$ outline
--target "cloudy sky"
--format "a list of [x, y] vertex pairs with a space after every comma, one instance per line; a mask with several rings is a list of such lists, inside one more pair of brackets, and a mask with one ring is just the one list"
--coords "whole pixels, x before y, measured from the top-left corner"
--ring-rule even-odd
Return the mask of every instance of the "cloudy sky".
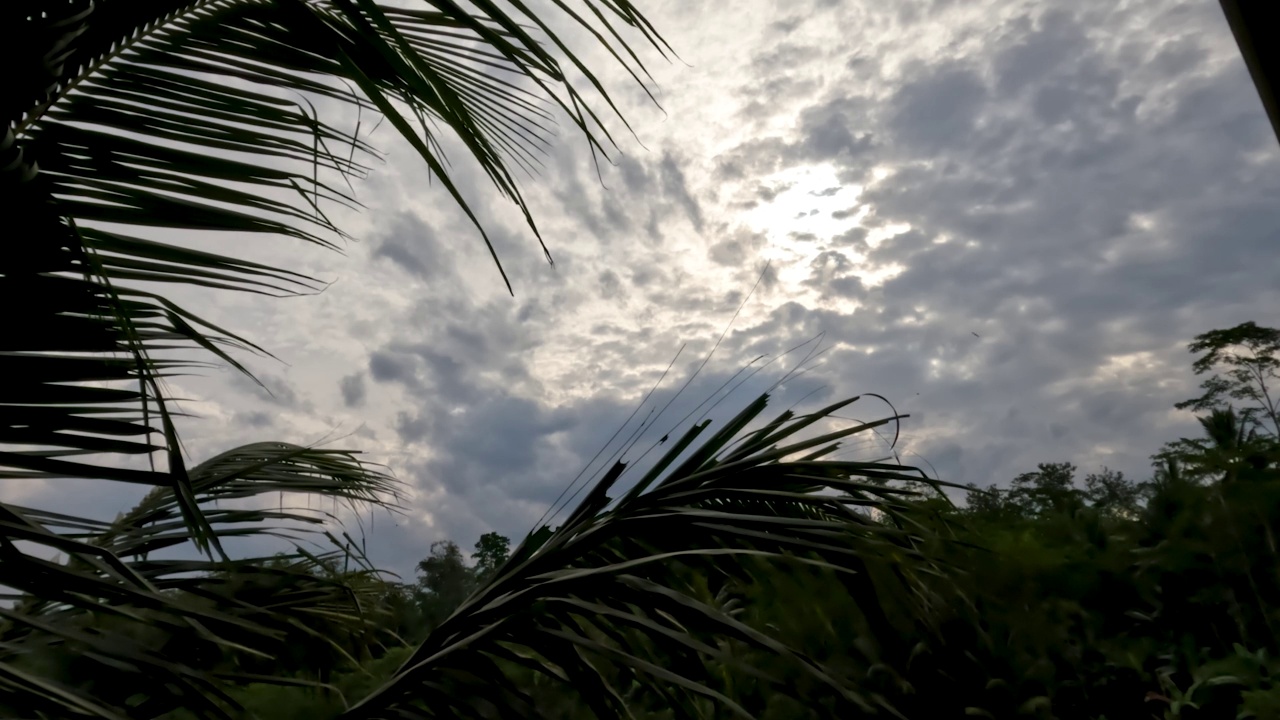
[[[1002, 0], [738, 2], [733, 9], [682, 0], [635, 0], [681, 58], [669, 63], [637, 45], [656, 82], [659, 111], [604, 54], [579, 43], [634, 127], [638, 141], [613, 122], [621, 151], [599, 181], [581, 137], [565, 131], [538, 176], [522, 186], [557, 265], [551, 269], [520, 217], [459, 155], [454, 176], [492, 234], [516, 292], [510, 297], [478, 236], [409, 148], [384, 126], [371, 139], [388, 157], [356, 191], [368, 208], [341, 221], [357, 239], [343, 255], [289, 245], [233, 247], [337, 282], [319, 296], [280, 300], [191, 293], [182, 298], [262, 344], [282, 360], [250, 363], [274, 398], [228, 371], [171, 383], [199, 418], [182, 426], [193, 459], [255, 439], [335, 444], [362, 450], [406, 483], [405, 516], [375, 518], [368, 548], [380, 565], [406, 574], [434, 540], [450, 538], [469, 548], [483, 531], [522, 537], [628, 416], [682, 347], [665, 387], [678, 387], [701, 362], [769, 261], [769, 270], [686, 397], [689, 411], [758, 354], [774, 356], [821, 334], [826, 353], [782, 387], [776, 410], [812, 392], [807, 407], [866, 392], [880, 393], [909, 415], [898, 448], [903, 460], [956, 483], [1002, 483], [1042, 462], [1072, 461], [1086, 473], [1105, 465], [1145, 479], [1150, 455], [1165, 441], [1196, 432], [1193, 418], [1171, 408], [1195, 389], [1186, 343], [1197, 333], [1250, 320], [1273, 326], [1279, 305], [1280, 149], [1215, 1], [1021, 2]], [[804, 349], [762, 370], [721, 405], [732, 410], [777, 382]], [[115, 510], [132, 491], [87, 488], [73, 497], [51, 488], [44, 500]], [[886, 449], [873, 438], [851, 444], [843, 457], [873, 459]], [[889, 410], [866, 398], [847, 413], [868, 420]], [[653, 428], [656, 436], [687, 413], [673, 409]]]

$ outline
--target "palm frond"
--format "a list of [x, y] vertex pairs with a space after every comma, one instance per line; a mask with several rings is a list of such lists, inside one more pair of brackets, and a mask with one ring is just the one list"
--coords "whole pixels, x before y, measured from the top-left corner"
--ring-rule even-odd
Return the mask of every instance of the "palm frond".
[[[517, 717], [533, 702], [526, 692], [509, 681], [499, 693], [482, 686], [518, 666], [572, 690], [599, 717], [630, 717], [632, 679], [647, 678], [646, 687], [659, 688], [675, 717], [696, 717], [709, 705], [731, 715], [752, 716], [718, 689], [709, 662], [734, 663], [725, 641], [765, 651], [800, 668], [846, 712], [890, 711], [879, 699], [843, 685], [824, 668], [765, 633], [740, 621], [732, 609], [681, 585], [672, 569], [683, 565], [700, 573], [734, 574], [755, 561], [808, 563], [839, 573], [853, 603], [886, 629], [928, 632], [920, 623], [933, 599], [919, 574], [941, 571], [920, 549], [928, 531], [907, 521], [912, 492], [887, 484], [894, 480], [946, 485], [901, 465], [820, 460], [811, 452], [893, 420], [889, 418], [801, 440], [792, 436], [851, 402], [846, 401], [796, 419], [789, 413], [758, 431], [745, 431], [768, 404], [764, 394], [697, 448], [691, 442], [708, 425], [700, 422], [616, 503], [608, 497], [627, 470], [623, 462], [612, 466], [560, 528], [532, 533], [500, 570], [421, 645], [384, 687], [351, 709], [344, 718]], [[857, 508], [876, 508], [882, 517], [873, 520]], [[801, 453], [810, 459], [788, 461]]]
[[[154, 288], [180, 284], [277, 296], [317, 292], [324, 284], [303, 274], [192, 246], [191, 233], [241, 233], [290, 239], [333, 249], [344, 236], [324, 208], [357, 203], [347, 181], [366, 172], [359, 158], [377, 154], [361, 131], [364, 114], [381, 114], [416, 150], [435, 178], [476, 224], [496, 263], [498, 254], [450, 178], [443, 142], [446, 133], [456, 137], [503, 195], [518, 205], [538, 235], [513, 173], [531, 169], [551, 137], [557, 106], [600, 152], [611, 147], [612, 136], [560, 65], [565, 60], [588, 79], [601, 101], [616, 109], [593, 74], [534, 12], [520, 3], [505, 11], [485, 1], [469, 11], [449, 2], [402, 7], [362, 0], [74, 0], [55, 4], [28, 0], [3, 4], [5, 65], [16, 80], [4, 97], [0, 173], [6, 219], [22, 232], [23, 252], [7, 256], [0, 274], [0, 303], [23, 309], [0, 346], [0, 375], [34, 381], [0, 391], [0, 472], [15, 478], [87, 477], [171, 487], [201, 549], [218, 553], [217, 538], [197, 512], [162, 379], [187, 364], [172, 359], [173, 349], [202, 349], [243, 372], [233, 352], [265, 350], [173, 303]], [[666, 45], [625, 0], [586, 1], [586, 16], [557, 0], [557, 10], [588, 29], [640, 80], [645, 70], [613, 26], [628, 26], [661, 51]], [[98, 452], [147, 455], [164, 453], [164, 470], [125, 469], [75, 456]], [[345, 128], [332, 112], [345, 106], [358, 112], [354, 128]]]
[[[325, 213], [330, 207], [358, 205], [349, 181], [366, 173], [362, 159], [378, 154], [362, 132], [365, 115], [380, 114], [410, 143], [442, 186], [474, 222], [497, 262], [497, 253], [450, 178], [443, 133], [452, 133], [505, 197], [517, 203], [537, 235], [513, 172], [533, 169], [561, 108], [597, 152], [612, 143], [611, 135], [560, 65], [567, 60], [616, 111], [600, 83], [529, 7], [424, 3], [421, 8], [359, 0], [17, 0], [0, 4], [0, 56], [11, 80], [0, 100], [0, 206], [18, 247], [0, 265], [0, 304], [15, 310], [0, 345], [0, 425], [0, 478], [87, 478], [155, 487], [133, 512], [110, 524], [7, 504], [0, 505], [0, 583], [23, 598], [1, 629], [0, 683], [22, 711], [75, 716], [150, 717], [185, 692], [196, 714], [217, 716], [224, 703], [199, 669], [165, 670], [152, 638], [109, 645], [79, 624], [104, 613], [196, 645], [270, 636], [271, 625], [324, 596], [311, 593], [300, 606], [189, 602], [227, 572], [253, 570], [257, 561], [231, 561], [219, 539], [275, 533], [318, 520], [299, 512], [210, 508], [210, 501], [296, 491], [356, 502], [383, 502], [391, 481], [341, 453], [274, 445], [249, 446], [190, 469], [181, 449], [165, 379], [202, 362], [188, 359], [195, 349], [247, 373], [234, 355], [267, 351], [169, 300], [162, 289], [177, 284], [278, 296], [317, 292], [324, 283], [303, 274], [197, 247], [192, 235], [250, 234], [337, 249], [345, 235]], [[41, 642], [79, 649], [90, 668], [122, 668], [167, 690], [139, 707], [114, 689], [97, 697], [10, 662]], [[595, 37], [639, 79], [645, 71], [614, 27], [628, 25], [661, 51], [664, 44], [626, 0], [588, 0], [584, 16], [557, 0], [554, 6], [580, 26], [606, 28]], [[189, 545], [207, 559], [196, 561], [151, 560], [148, 554]], [[352, 130], [333, 111], [345, 107], [357, 113]], [[65, 564], [43, 558], [52, 551], [69, 557]], [[317, 579], [303, 567], [299, 583]]]
[[[156, 487], [129, 511], [110, 523], [8, 504], [2, 506], [4, 537], [21, 539], [67, 555], [66, 562], [52, 562], [8, 544], [0, 572], [0, 584], [23, 592], [15, 608], [0, 613], [0, 674], [11, 679], [12, 698], [22, 698], [24, 711], [53, 702], [64, 713], [88, 712], [89, 697], [94, 699], [92, 717], [151, 717], [181, 706], [201, 717], [222, 717], [233, 704], [220, 688], [250, 675], [261, 683], [291, 650], [307, 652], [295, 662], [357, 663], [350, 646], [381, 642], [374, 599], [382, 588], [358, 547], [324, 529], [333, 514], [297, 508], [234, 507], [282, 493], [316, 496], [354, 506], [394, 509], [397, 482], [358, 461], [349, 451], [311, 449], [280, 443], [260, 443], [229, 450], [190, 470], [196, 503], [218, 538], [273, 536], [299, 543], [318, 532], [333, 550], [315, 554], [298, 545], [294, 553], [277, 558], [153, 558], [153, 554], [194, 546], [195, 531], [184, 521], [172, 488]], [[59, 693], [19, 682], [28, 677], [41, 678]], [[134, 695], [145, 698], [146, 708], [133, 707]], [[240, 658], [228, 668], [226, 657]]]

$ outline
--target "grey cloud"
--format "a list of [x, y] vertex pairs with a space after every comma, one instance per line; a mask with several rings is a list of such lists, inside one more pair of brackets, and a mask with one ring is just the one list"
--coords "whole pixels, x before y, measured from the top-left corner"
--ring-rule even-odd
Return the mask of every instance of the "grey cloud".
[[424, 411], [413, 414], [407, 411], [402, 411], [397, 414], [395, 429], [400, 438], [407, 442], [421, 442], [430, 437], [435, 425], [432, 416]]
[[236, 414], [236, 421], [250, 427], [261, 429], [270, 426], [272, 422], [271, 416], [264, 412], [260, 411], [252, 411], [250, 412], [242, 412]]
[[422, 279], [433, 277], [433, 266], [427, 259], [439, 244], [430, 227], [412, 214], [402, 211], [397, 214], [382, 237], [376, 240], [376, 246], [373, 252], [373, 257], [386, 259], [410, 274]]
[[394, 240], [383, 240], [374, 252], [375, 257], [384, 257], [411, 274], [424, 278], [429, 272], [427, 265], [412, 252], [406, 245]]
[[625, 185], [632, 194], [639, 195], [645, 192], [651, 184], [651, 180], [644, 166], [635, 159], [623, 154], [618, 160], [618, 168], [622, 175]]
[[671, 153], [664, 153], [660, 166], [662, 183], [664, 195], [682, 208], [690, 219], [697, 231], [701, 232], [703, 228], [703, 217], [701, 208], [690, 192], [683, 172], [676, 158]]
[[605, 187], [601, 187], [593, 175], [590, 183], [584, 181], [573, 162], [586, 161], [585, 153], [571, 152], [556, 157], [560, 166], [553, 180], [548, 182], [553, 195], [570, 217], [584, 224], [592, 236], [593, 247], [611, 249], [629, 242], [640, 228], [656, 243], [663, 241], [663, 225], [679, 215], [685, 216], [699, 233], [704, 226], [704, 212], [698, 199], [690, 188], [679, 158], [668, 149], [656, 162], [648, 161], [647, 156], [619, 156], [616, 167], [606, 166]]
[[623, 293], [622, 281], [618, 275], [612, 270], [606, 270], [599, 274], [598, 280], [601, 296], [606, 299], [611, 299]]
[[[874, 114], [876, 103], [869, 98], [858, 96], [834, 98], [811, 105], [798, 113], [794, 140], [777, 136], [753, 137], [717, 159], [716, 175], [725, 180], [735, 180], [753, 176], [765, 176], [805, 162], [834, 162], [843, 169], [839, 179], [842, 183], [861, 184], [863, 177], [873, 164], [879, 145], [867, 119]], [[780, 192], [788, 188], [787, 183], [773, 186], [758, 185], [754, 193], [761, 199], [769, 202]]]
[[[842, 387], [870, 384], [889, 396], [928, 403], [911, 449], [927, 457], [947, 479], [988, 484], [1052, 459], [1097, 460], [1140, 477], [1146, 472], [1146, 456], [1166, 440], [1196, 431], [1168, 413], [1193, 385], [1183, 344], [1198, 332], [1227, 325], [1280, 301], [1271, 279], [1280, 274], [1280, 257], [1271, 251], [1280, 221], [1280, 157], [1242, 66], [1212, 59], [1236, 51], [1223, 23], [1209, 11], [1170, 4], [1117, 9], [1101, 2], [1010, 24], [1006, 39], [977, 54], [913, 67], [878, 109], [848, 113], [844, 107], [866, 102], [858, 90], [814, 99], [797, 113], [797, 139], [752, 137], [719, 159], [721, 176], [764, 174], [822, 159], [837, 163], [843, 182], [868, 182], [860, 201], [872, 208], [864, 227], [824, 240], [803, 284], [826, 296], [848, 296], [863, 304], [851, 315], [791, 302], [780, 307], [769, 320], [738, 335], [748, 349], [785, 336], [794, 342], [826, 330], [828, 339], [860, 349], [832, 351], [824, 376]], [[872, 269], [897, 264], [903, 271], [877, 288], [866, 288], [845, 253], [867, 254]], [[1123, 58], [1110, 51], [1106, 34], [1126, 24], [1153, 28], [1149, 35], [1124, 39]], [[1112, 358], [1146, 352], [1152, 365], [1103, 372]], [[913, 229], [869, 247], [866, 232], [900, 223]], [[869, 140], [856, 159], [845, 152], [843, 131]], [[872, 182], [865, 171], [873, 164], [894, 169], [886, 179]], [[859, 211], [853, 208], [832, 214], [839, 220]]]
[[752, 138], [741, 144], [729, 152], [717, 157], [716, 175], [723, 180], [738, 180], [749, 176], [756, 177], [770, 175], [785, 167], [789, 166], [794, 146], [779, 137]]
[[831, 242], [833, 248], [847, 247], [853, 251], [861, 254], [870, 252], [870, 247], [866, 239], [868, 235], [867, 229], [862, 227], [855, 227], [833, 238]]
[[766, 45], [765, 49], [754, 54], [751, 61], [751, 67], [756, 77], [767, 77], [781, 70], [798, 67], [821, 56], [823, 52], [818, 47], [783, 41], [771, 47]]
[[843, 154], [859, 157], [873, 146], [871, 135], [866, 133], [855, 136], [849, 128], [849, 119], [842, 113], [833, 113], [823, 118], [804, 125], [805, 138], [801, 146], [809, 157], [834, 158]]
[[762, 185], [757, 186], [755, 193], [762, 200], [766, 202], [772, 202], [780, 193], [784, 192], [794, 186], [794, 183], [788, 182], [778, 182], [768, 186]]
[[[1024, 34], [1019, 41], [995, 53], [992, 64], [997, 78], [997, 88], [1002, 94], [1011, 95], [1028, 88], [1036, 87], [1045, 81], [1069, 73], [1083, 58], [1091, 56], [1089, 41], [1083, 30], [1069, 12], [1061, 10], [1047, 13], [1037, 21], [1038, 28]], [[1024, 17], [1020, 23], [1023, 28], [1029, 28], [1031, 21]]]
[[803, 17], [792, 17], [784, 20], [780, 20], [770, 24], [770, 29], [786, 35], [791, 33], [803, 23]]
[[1175, 38], [1164, 43], [1151, 62], [1153, 69], [1165, 76], [1172, 77], [1184, 74], [1203, 64], [1207, 58], [1207, 53], [1204, 47], [1191, 38]]
[[311, 409], [310, 403], [301, 397], [296, 389], [285, 377], [268, 372], [255, 372], [254, 376], [258, 382], [239, 372], [232, 372], [231, 377], [232, 385], [243, 392], [257, 398], [278, 406], [293, 409]]
[[895, 138], [908, 149], [929, 154], [949, 145], [965, 143], [972, 131], [986, 95], [986, 88], [981, 78], [972, 70], [953, 67], [949, 64], [945, 69], [919, 68], [907, 74], [914, 76], [924, 76], [903, 86], [896, 94], [894, 100], [892, 127]]
[[739, 230], [732, 233], [719, 232], [717, 236], [728, 235], [725, 239], [711, 245], [708, 251], [708, 256], [715, 262], [723, 266], [740, 267], [747, 260], [754, 257], [764, 245], [766, 238], [762, 233], [755, 233], [745, 230]]
[[375, 381], [384, 383], [391, 382], [413, 383], [416, 378], [416, 370], [415, 363], [409, 358], [402, 355], [381, 351], [377, 351], [371, 354], [368, 365], [370, 375]]
[[[450, 496], [473, 499], [474, 518], [442, 518], [450, 535], [475, 536], [480, 528], [496, 528], [517, 536], [530, 529], [537, 516], [562, 493], [585, 467], [589, 476], [597, 476], [621, 450], [621, 440], [609, 441], [633, 409], [631, 404], [604, 397], [581, 400], [554, 409], [525, 399], [504, 397], [497, 388], [486, 388], [483, 399], [462, 413], [435, 424], [429, 434], [440, 450], [430, 460], [411, 469], [420, 486], [446, 488]], [[717, 428], [784, 372], [783, 365], [738, 385], [727, 384], [736, 369], [704, 371], [670, 407], [651, 419], [652, 426], [622, 458], [632, 464], [618, 486], [624, 490], [660, 455], [651, 451], [643, 462], [633, 463], [663, 434], [674, 437], [699, 419], [711, 417]], [[793, 387], [778, 389], [771, 405], [780, 410], [815, 388], [815, 384], [797, 380]], [[651, 407], [662, 409], [686, 377], [671, 377], [650, 402]], [[685, 368], [694, 368], [701, 358], [692, 355]], [[589, 461], [604, 447], [603, 457], [590, 466]], [[580, 494], [568, 504], [570, 508], [582, 499]]]
[[862, 299], [866, 294], [866, 290], [861, 280], [855, 273], [855, 266], [843, 253], [833, 250], [827, 250], [819, 254], [810, 264], [810, 277], [803, 283], [826, 294], [849, 299]]
[[345, 406], [350, 408], [359, 407], [363, 405], [366, 395], [366, 389], [363, 373], [359, 372], [343, 377], [340, 383], [340, 389], [343, 400]]

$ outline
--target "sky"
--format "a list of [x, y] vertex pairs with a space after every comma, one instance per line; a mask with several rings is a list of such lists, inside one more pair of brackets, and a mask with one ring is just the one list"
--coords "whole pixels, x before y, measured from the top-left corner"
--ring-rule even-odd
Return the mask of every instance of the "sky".
[[[1186, 344], [1199, 333], [1248, 321], [1275, 326], [1280, 274], [1280, 150], [1216, 1], [1083, 1], [738, 2], [731, 13], [712, 3], [634, 0], [680, 57], [669, 62], [637, 41], [635, 47], [653, 76], [657, 108], [602, 50], [577, 42], [635, 130], [607, 121], [620, 147], [598, 177], [582, 137], [566, 129], [522, 188], [556, 264], [551, 267], [519, 214], [459, 152], [453, 176], [493, 238], [516, 293], [509, 296], [479, 236], [411, 149], [384, 125], [370, 138], [387, 156], [356, 189], [365, 210], [337, 215], [354, 240], [341, 254], [295, 244], [228, 239], [222, 247], [334, 282], [320, 295], [280, 300], [183, 290], [174, 296], [267, 348], [280, 359], [248, 362], [273, 396], [227, 369], [169, 383], [194, 418], [180, 426], [193, 461], [245, 442], [272, 440], [358, 449], [404, 482], [403, 515], [362, 517], [372, 560], [407, 577], [435, 541], [450, 539], [467, 549], [491, 529], [519, 540], [618, 429], [684, 346], [659, 396], [687, 380], [733, 319], [712, 359], [682, 397], [690, 410], [758, 355], [776, 356], [818, 336], [826, 352], [778, 388], [772, 413], [803, 397], [809, 410], [843, 397], [877, 392], [906, 415], [896, 450], [903, 462], [955, 483], [1002, 484], [1044, 462], [1073, 462], [1082, 475], [1108, 467], [1140, 480], [1149, 476], [1149, 457], [1166, 441], [1197, 434], [1193, 416], [1172, 407], [1196, 392]], [[137, 489], [86, 483], [28, 488], [21, 501], [111, 516], [137, 498]], [[766, 367], [721, 404], [719, 418], [777, 383], [811, 345]], [[851, 443], [842, 458], [871, 460], [889, 452], [883, 439], [868, 437]], [[846, 412], [859, 420], [885, 416], [889, 406], [866, 396]], [[655, 436], [686, 414], [678, 407], [653, 426]]]

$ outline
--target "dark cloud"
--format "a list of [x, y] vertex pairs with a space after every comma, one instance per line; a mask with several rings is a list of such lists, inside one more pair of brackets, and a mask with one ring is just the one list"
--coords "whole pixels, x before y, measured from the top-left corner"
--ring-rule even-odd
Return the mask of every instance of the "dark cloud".
[[856, 273], [856, 266], [843, 252], [828, 250], [819, 254], [810, 264], [810, 277], [803, 283], [825, 294], [848, 299], [860, 299], [865, 296], [866, 290], [860, 278]]
[[794, 183], [788, 182], [778, 182], [767, 186], [763, 185], [758, 185], [754, 193], [762, 200], [766, 202], [772, 202], [780, 193], [784, 192], [794, 186]]
[[1064, 10], [1056, 10], [1045, 14], [1033, 23], [1029, 17], [1020, 18], [1014, 25], [1023, 31], [1018, 39], [995, 52], [991, 63], [996, 76], [996, 86], [1001, 95], [1012, 96], [1028, 89], [1033, 89], [1048, 81], [1052, 81], [1068, 76], [1081, 61], [1093, 55], [1087, 35], [1071, 13]]
[[284, 377], [271, 372], [255, 371], [252, 378], [242, 373], [232, 371], [230, 375], [231, 384], [245, 394], [279, 407], [294, 409], [309, 410], [314, 408], [310, 402], [302, 397], [290, 381]]
[[859, 156], [872, 148], [872, 136], [866, 133], [855, 135], [850, 129], [850, 121], [843, 113], [835, 112], [816, 119], [809, 117], [804, 118], [802, 128], [805, 134], [801, 147], [809, 158], [833, 159], [842, 155]]
[[382, 237], [377, 240], [373, 254], [374, 258], [384, 258], [408, 273], [422, 279], [426, 279], [432, 276], [432, 265], [428, 260], [432, 251], [438, 244], [434, 234], [429, 226], [410, 213], [400, 211], [395, 217]]
[[403, 355], [382, 351], [378, 351], [371, 354], [368, 365], [370, 375], [376, 382], [400, 382], [408, 384], [413, 383], [416, 379], [416, 365], [412, 359]]
[[[443, 488], [465, 514], [440, 513], [439, 535], [469, 540], [485, 529], [495, 528], [514, 537], [521, 537], [559, 496], [570, 497], [569, 509], [582, 499], [573, 491], [621, 458], [631, 466], [618, 485], [623, 491], [661, 456], [660, 436], [676, 437], [695, 422], [710, 417], [718, 428], [754, 397], [774, 385], [799, 358], [789, 358], [750, 378], [736, 373], [737, 365], [703, 372], [679, 397], [671, 398], [702, 358], [690, 353], [675, 372], [623, 432], [618, 433], [639, 400], [598, 396], [552, 407], [524, 399], [505, 396], [497, 386], [483, 389], [483, 400], [456, 414], [427, 413], [402, 419], [406, 426], [416, 424], [436, 449], [431, 460], [415, 465], [411, 471], [418, 486]], [[821, 384], [800, 380], [775, 390], [768, 419], [812, 391]], [[643, 417], [649, 417], [650, 429], [640, 435], [631, 449], [623, 453], [623, 441], [631, 435], [631, 430]], [[877, 444], [860, 439], [848, 448], [853, 457], [867, 458], [867, 447]], [[769, 354], [776, 355], [785, 348], [772, 347]], [[647, 415], [647, 407], [655, 408], [655, 416]]]
[[788, 35], [804, 23], [803, 17], [792, 17], [784, 20], [776, 21], [770, 24], [769, 29], [784, 35]]
[[237, 413], [235, 422], [254, 428], [264, 428], [272, 425], [272, 419], [269, 414], [261, 411], [254, 411], [250, 412]]
[[364, 374], [359, 372], [343, 377], [340, 383], [340, 389], [344, 404], [347, 408], [353, 408], [362, 406], [366, 396], [366, 387], [364, 381]]
[[698, 232], [702, 232], [703, 228], [703, 217], [701, 207], [692, 195], [686, 182], [684, 174], [679, 163], [671, 153], [664, 153], [660, 166], [662, 184], [664, 196], [682, 208]]
[[621, 279], [614, 270], [604, 270], [598, 277], [600, 292], [602, 297], [606, 299], [612, 299], [624, 292]]
[[725, 239], [715, 243], [708, 248], [708, 256], [715, 262], [723, 266], [740, 267], [751, 258], [755, 257], [766, 241], [765, 236], [761, 233], [755, 233], [745, 230], [741, 230], [731, 233], [720, 232], [719, 236], [729, 235]]
[[[860, 184], [863, 176], [871, 167], [879, 144], [869, 122], [878, 105], [872, 98], [861, 96], [836, 96], [798, 111], [795, 131], [796, 141], [776, 136], [754, 137], [717, 158], [716, 174], [723, 180], [736, 180], [757, 176], [766, 176], [805, 162], [835, 162], [845, 170], [840, 179], [843, 183]], [[790, 187], [786, 182], [772, 185], [758, 185], [755, 192], [757, 197], [767, 202]], [[747, 86], [751, 93], [760, 91], [757, 82]]]
[[897, 144], [915, 154], [931, 154], [944, 148], [965, 143], [969, 139], [986, 96], [986, 87], [976, 71], [948, 65], [939, 68], [917, 66], [906, 73], [912, 79], [895, 93], [890, 127]]
[[632, 194], [639, 195], [645, 193], [651, 185], [652, 181], [643, 165], [635, 159], [624, 154], [618, 160], [618, 168], [621, 173], [626, 187]]

